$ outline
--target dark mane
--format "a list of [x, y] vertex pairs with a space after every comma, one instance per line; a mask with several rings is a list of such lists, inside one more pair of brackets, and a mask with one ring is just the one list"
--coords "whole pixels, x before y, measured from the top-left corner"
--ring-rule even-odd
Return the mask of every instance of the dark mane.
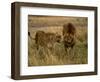
[[76, 32], [75, 26], [71, 23], [67, 23], [69, 24], [64, 24], [63, 27], [66, 32], [74, 35]]

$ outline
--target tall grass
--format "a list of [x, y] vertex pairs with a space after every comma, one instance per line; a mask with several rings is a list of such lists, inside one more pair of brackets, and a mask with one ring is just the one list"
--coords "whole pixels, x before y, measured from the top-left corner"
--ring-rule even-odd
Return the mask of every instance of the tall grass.
[[[38, 51], [37, 49], [37, 45], [35, 44], [35, 40], [30, 38], [29, 36], [28, 39], [28, 66], [40, 66], [55, 65], [61, 65], [76, 64], [84, 64], [88, 63], [88, 55], [87, 51], [88, 53], [87, 33], [87, 20], [83, 18], [83, 20], [81, 17], [81, 20], [77, 18], [72, 18], [74, 19], [70, 19], [70, 23], [71, 21], [75, 26], [77, 31], [76, 34], [76, 43], [72, 51], [72, 49], [69, 49], [69, 53], [70, 54], [66, 53], [63, 42], [59, 43], [55, 42], [54, 46], [52, 50], [50, 50], [41, 46], [42, 47], [39, 47]], [[51, 26], [49, 26], [43, 27], [45, 26], [38, 28], [40, 27], [34, 27], [33, 29], [32, 25], [31, 25], [34, 18], [34, 17], [32, 18], [31, 16], [31, 23], [29, 23], [29, 31], [31, 32], [31, 36], [34, 38], [35, 37], [35, 33], [39, 30], [41, 30], [47, 32], [57, 33], [61, 35], [62, 35], [62, 29], [63, 29], [61, 25], [55, 26], [54, 27], [51, 23]], [[70, 18], [65, 19], [67, 20], [69, 23], [68, 19]], [[34, 24], [37, 22], [35, 21], [36, 22], [32, 24]], [[63, 21], [67, 22], [65, 20]], [[48, 23], [51, 21], [47, 22]]]

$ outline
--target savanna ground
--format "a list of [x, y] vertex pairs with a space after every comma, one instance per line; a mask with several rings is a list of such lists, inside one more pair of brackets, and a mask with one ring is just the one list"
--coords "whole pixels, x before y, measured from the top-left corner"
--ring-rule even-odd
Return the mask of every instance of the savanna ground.
[[[61, 17], [57, 16], [59, 17], [51, 16], [35, 16], [29, 15], [28, 18], [28, 30], [31, 34], [32, 38], [28, 37], [28, 66], [39, 66], [56, 65], [60, 65], [77, 64], [87, 64], [88, 62], [88, 51], [87, 53], [88, 48], [87, 39], [87, 22], [89, 20], [85, 17]], [[53, 51], [48, 50], [47, 48], [45, 49], [42, 47], [37, 50], [34, 38], [35, 38], [35, 35], [37, 31], [41, 30], [45, 32], [57, 33], [61, 35], [63, 37], [62, 35], [63, 25], [69, 23], [69, 22], [73, 23], [75, 25], [77, 33], [76, 31], [76, 43], [73, 50], [69, 52], [71, 53], [69, 54], [65, 52], [67, 51], [65, 51], [63, 42], [59, 43], [55, 43], [54, 48], [53, 46]], [[72, 53], [73, 51], [74, 55]]]

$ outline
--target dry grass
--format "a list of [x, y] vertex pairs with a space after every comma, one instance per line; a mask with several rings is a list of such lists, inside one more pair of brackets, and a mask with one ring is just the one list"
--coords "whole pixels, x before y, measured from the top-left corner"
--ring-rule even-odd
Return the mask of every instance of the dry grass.
[[[42, 47], [40, 47], [38, 51], [36, 48], [35, 40], [34, 40], [29, 37], [28, 40], [28, 66], [39, 66], [54, 65], [59, 65], [74, 64], [84, 64], [88, 63], [87, 60], [88, 62], [87, 58], [88, 60], [87, 56], [88, 58], [87, 49], [87, 44], [88, 46], [87, 41], [87, 22], [86, 18], [81, 18], [81, 21], [80, 18], [72, 18], [68, 17], [70, 18], [67, 17], [65, 21], [65, 18], [64, 21], [72, 22], [76, 27], [77, 32], [76, 37], [76, 44], [73, 50], [72, 51], [71, 49], [69, 54], [65, 52], [65, 51], [64, 47], [63, 42], [59, 43], [55, 43], [55, 44], [52, 51], [50, 51], [50, 50], [46, 48], [46, 49]], [[31, 33], [31, 35], [34, 39], [36, 31], [41, 30], [42, 30], [46, 32], [51, 32], [56, 33], [56, 32], [60, 34], [61, 36], [62, 34], [62, 27], [63, 23], [60, 23], [60, 25], [52, 26], [55, 24], [47, 25], [45, 28], [44, 26], [39, 28], [37, 27], [31, 27], [33, 26], [31, 25], [36, 23], [36, 21], [32, 23], [33, 20], [34, 19], [35, 21], [34, 16], [32, 20], [32, 18], [33, 17], [29, 17], [31, 18], [30, 20], [31, 22], [29, 22], [29, 30]], [[51, 22], [50, 21], [48, 22], [47, 23], [47, 24]], [[69, 18], [70, 20], [70, 21], [68, 20]], [[38, 21], [37, 23], [39, 23]], [[43, 25], [42, 23], [41, 25]], [[63, 19], [62, 20], [63, 22]], [[57, 22], [56, 23], [57, 25]]]

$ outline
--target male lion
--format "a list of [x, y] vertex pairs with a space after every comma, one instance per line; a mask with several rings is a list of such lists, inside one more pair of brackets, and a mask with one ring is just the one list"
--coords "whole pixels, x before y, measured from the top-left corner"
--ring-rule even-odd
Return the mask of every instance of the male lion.
[[63, 27], [63, 41], [66, 53], [69, 48], [72, 49], [73, 49], [73, 48], [75, 44], [75, 40], [76, 30], [75, 26], [71, 23], [67, 23], [69, 24], [64, 24]]

